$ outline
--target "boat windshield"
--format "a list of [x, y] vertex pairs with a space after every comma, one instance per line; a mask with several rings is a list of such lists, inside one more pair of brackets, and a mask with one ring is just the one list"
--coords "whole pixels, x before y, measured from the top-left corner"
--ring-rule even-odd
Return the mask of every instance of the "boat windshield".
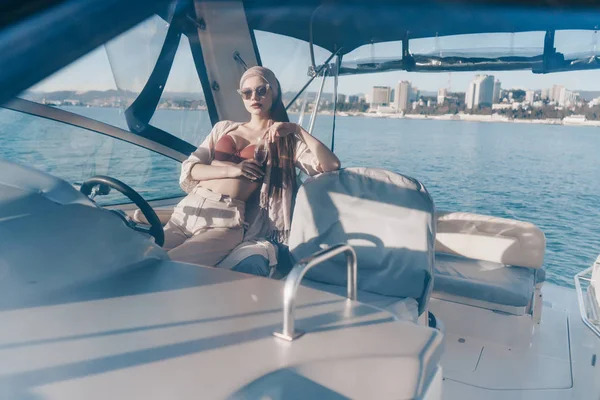
[[[156, 105], [144, 105], [138, 108], [138, 116], [149, 117], [146, 126], [152, 130], [135, 129], [127, 113], [148, 82], [163, 48], [171, 23], [156, 14], [21, 94], [20, 98], [28, 101], [14, 101], [6, 109], [0, 107], [0, 157], [48, 172], [76, 185], [95, 175], [109, 175], [127, 183], [149, 201], [183, 196], [178, 181], [180, 162], [208, 133], [212, 126], [206, 107], [202, 88], [191, 53], [188, 38], [178, 32], [172, 46], [173, 55], [172, 68], [167, 69], [166, 81], [156, 100]], [[130, 201], [114, 191], [110, 195], [96, 197], [97, 203], [108, 205]], [[155, 142], [135, 139], [131, 132], [150, 139], [163, 138], [164, 146], [157, 146]], [[107, 126], [96, 126], [94, 122], [101, 122]]]

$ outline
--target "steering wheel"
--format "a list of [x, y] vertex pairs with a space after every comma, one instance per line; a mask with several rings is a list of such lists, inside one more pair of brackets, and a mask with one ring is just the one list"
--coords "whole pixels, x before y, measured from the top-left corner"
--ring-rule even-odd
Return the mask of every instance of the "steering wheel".
[[159, 218], [153, 209], [142, 196], [129, 186], [122, 182], [109, 176], [97, 175], [86, 180], [80, 187], [80, 192], [89, 197], [92, 193], [94, 187], [99, 186], [100, 194], [107, 194], [112, 187], [130, 199], [141, 211], [151, 226], [149, 230], [130, 225], [136, 230], [149, 234], [155, 238], [155, 243], [161, 247], [164, 243], [164, 231]]

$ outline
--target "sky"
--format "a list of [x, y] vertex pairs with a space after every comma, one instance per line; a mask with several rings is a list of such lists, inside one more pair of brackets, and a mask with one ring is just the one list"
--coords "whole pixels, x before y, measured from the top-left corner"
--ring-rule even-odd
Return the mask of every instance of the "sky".
[[[65, 68], [32, 88], [37, 91], [73, 90], [78, 91], [120, 89], [140, 90], [153, 67], [168, 25], [157, 17], [146, 21]], [[285, 91], [298, 91], [308, 79], [307, 72], [310, 63], [309, 46], [306, 42], [275, 34], [257, 31], [256, 38], [263, 65], [274, 70]], [[502, 50], [538, 54], [542, 53], [544, 32], [529, 32], [529, 33], [469, 35], [411, 40], [411, 52], [443, 54], [451, 50]], [[421, 73], [393, 72], [340, 77], [338, 92], [348, 94], [369, 93], [373, 86], [395, 86], [398, 81], [407, 80], [423, 91], [435, 91], [439, 88], [449, 88], [453, 91], [465, 91], [476, 73], [484, 72]], [[600, 70], [538, 75], [527, 71], [486, 72], [501, 80], [503, 88], [540, 89], [560, 84], [572, 90], [600, 90]], [[201, 91], [186, 37], [182, 38], [165, 91]], [[566, 54], [572, 53], [597, 51], [598, 33], [589, 31], [558, 31], [554, 40], [557, 50]], [[365, 60], [398, 56], [401, 52], [401, 42], [386, 42], [361, 47], [344, 56], [344, 61]], [[321, 48], [315, 48], [316, 63], [324, 62], [331, 53]], [[333, 91], [333, 83], [328, 81], [324, 91]], [[316, 90], [319, 83], [315, 81], [309, 90]]]

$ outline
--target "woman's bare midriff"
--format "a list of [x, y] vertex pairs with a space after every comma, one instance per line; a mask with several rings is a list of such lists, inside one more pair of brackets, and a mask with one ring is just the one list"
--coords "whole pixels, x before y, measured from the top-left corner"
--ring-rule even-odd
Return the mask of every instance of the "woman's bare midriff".
[[201, 182], [199, 185], [216, 193], [222, 194], [238, 200], [246, 202], [250, 197], [260, 186], [262, 182], [253, 182], [243, 176], [239, 178], [231, 178], [215, 179]]

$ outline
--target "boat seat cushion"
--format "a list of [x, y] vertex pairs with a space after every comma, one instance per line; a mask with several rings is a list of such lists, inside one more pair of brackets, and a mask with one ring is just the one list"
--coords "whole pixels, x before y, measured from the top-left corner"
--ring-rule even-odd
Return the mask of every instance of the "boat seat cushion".
[[542, 231], [534, 224], [522, 221], [464, 212], [437, 212], [436, 252], [461, 256], [468, 258], [537, 269], [542, 268], [545, 250], [545, 237]]
[[263, 256], [258, 254], [254, 254], [246, 257], [241, 260], [231, 268], [229, 268], [233, 271], [245, 273], [258, 276], [263, 276], [268, 277], [272, 270], [269, 266], [269, 260]]
[[[403, 298], [386, 296], [359, 290], [357, 293], [357, 301], [391, 313], [395, 317], [399, 320], [411, 321], [417, 323], [419, 314], [417, 301], [411, 298]], [[339, 295], [346, 298], [346, 288], [341, 286], [333, 285], [312, 281], [308, 279], [304, 279], [301, 285], [314, 289]]]
[[221, 261], [215, 266], [218, 268], [227, 269], [262, 276], [271, 276], [277, 266], [277, 255], [278, 249], [274, 244], [266, 240], [251, 240], [242, 242], [237, 246]]
[[528, 268], [509, 266], [493, 262], [470, 259], [451, 255], [437, 253], [435, 262], [434, 297], [439, 293], [469, 298], [485, 302], [513, 307], [525, 307], [529, 305], [534, 291], [536, 280], [536, 271]]
[[[384, 170], [371, 168], [348, 168], [323, 174], [307, 179], [298, 191], [289, 240], [289, 245], [292, 261], [297, 262], [327, 247], [342, 243], [349, 243], [356, 252], [358, 260], [358, 289], [364, 291], [387, 296], [416, 299], [419, 303], [419, 312], [424, 310], [430, 290], [433, 271], [434, 245], [435, 239], [434, 204], [429, 194], [422, 184], [414, 179]], [[347, 280], [347, 270], [344, 256], [340, 255], [306, 272], [306, 278], [315, 281], [345, 287]]]

